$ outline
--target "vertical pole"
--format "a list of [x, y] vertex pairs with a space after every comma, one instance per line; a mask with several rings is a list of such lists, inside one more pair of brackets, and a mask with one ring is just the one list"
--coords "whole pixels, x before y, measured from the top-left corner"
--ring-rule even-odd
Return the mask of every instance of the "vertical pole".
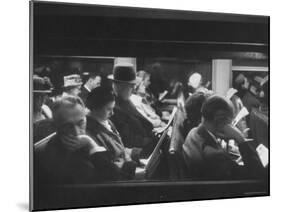
[[217, 94], [225, 96], [228, 90], [232, 85], [232, 60], [228, 59], [216, 59], [212, 61], [212, 90]]

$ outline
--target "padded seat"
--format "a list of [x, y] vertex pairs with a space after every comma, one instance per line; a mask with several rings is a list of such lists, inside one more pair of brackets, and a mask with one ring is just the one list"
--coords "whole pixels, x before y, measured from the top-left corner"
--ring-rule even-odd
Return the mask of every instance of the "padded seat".
[[178, 110], [175, 116], [173, 123], [172, 133], [171, 138], [168, 155], [169, 173], [171, 181], [172, 180], [178, 180], [187, 177], [187, 170], [183, 159], [182, 152], [182, 146], [185, 140], [185, 138], [188, 132], [185, 132], [184, 126], [184, 122], [186, 119], [186, 113], [182, 110]]

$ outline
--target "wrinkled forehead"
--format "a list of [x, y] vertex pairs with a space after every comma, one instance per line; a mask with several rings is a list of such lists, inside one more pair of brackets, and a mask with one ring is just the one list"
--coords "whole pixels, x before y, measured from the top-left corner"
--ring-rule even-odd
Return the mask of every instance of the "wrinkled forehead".
[[81, 105], [77, 104], [77, 105], [70, 107], [65, 107], [60, 109], [59, 114], [59, 120], [60, 124], [71, 123], [75, 123], [86, 118], [85, 110]]

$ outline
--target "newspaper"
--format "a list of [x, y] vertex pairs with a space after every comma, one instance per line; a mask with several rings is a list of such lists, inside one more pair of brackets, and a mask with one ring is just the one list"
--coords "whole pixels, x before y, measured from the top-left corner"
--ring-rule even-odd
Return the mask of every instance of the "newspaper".
[[239, 121], [243, 118], [247, 116], [249, 113], [247, 109], [245, 108], [247, 107], [243, 107], [239, 112], [233, 121], [233, 126], [236, 126]]

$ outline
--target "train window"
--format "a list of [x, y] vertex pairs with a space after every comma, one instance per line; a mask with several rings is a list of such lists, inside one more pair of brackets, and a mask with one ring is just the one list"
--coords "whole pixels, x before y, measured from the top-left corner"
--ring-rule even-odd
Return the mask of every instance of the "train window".
[[[263, 171], [256, 166], [257, 170], [253, 170], [245, 165], [239, 149], [241, 141], [235, 141], [235, 136], [244, 135], [243, 141], [254, 139], [250, 136], [256, 132], [247, 133], [252, 128], [248, 114], [246, 122], [243, 118], [235, 120], [240, 133], [236, 132], [229, 124], [227, 131], [232, 137], [218, 136], [221, 132], [216, 130], [215, 119], [208, 119], [217, 113], [213, 105], [204, 109], [203, 104], [218, 91], [226, 88], [213, 85], [223, 80], [217, 75], [217, 82], [212, 81], [214, 72], [222, 67], [231, 60], [195, 60], [161, 57], [142, 58], [116, 57], [98, 57], [40, 56], [35, 62], [35, 67], [33, 75], [34, 85], [34, 106], [41, 106], [40, 110], [34, 110], [34, 129], [34, 141], [36, 149], [41, 149], [55, 143], [63, 143], [69, 151], [79, 151], [79, 142], [94, 143], [97, 147], [93, 152], [96, 158], [94, 165], [98, 171], [91, 182], [96, 183], [112, 181], [159, 181], [180, 180], [187, 181], [200, 180], [250, 179], [258, 177]], [[57, 113], [62, 113], [61, 116], [71, 115], [71, 111], [56, 110], [58, 102], [64, 107], [62, 100], [68, 96], [74, 96], [80, 98], [86, 109], [87, 124], [79, 124], [71, 123], [56, 129], [53, 125], [58, 126]], [[267, 72], [253, 72], [237, 70], [232, 65], [233, 77], [233, 86], [240, 91], [236, 85], [248, 79], [252, 87], [255, 81], [260, 83], [265, 82]], [[225, 99], [217, 99], [217, 109], [227, 103], [226, 98], [234, 100], [225, 93]], [[65, 175], [54, 170], [48, 170], [56, 176], [50, 177], [43, 180], [61, 180], [56, 174]], [[249, 89], [254, 94], [257, 101], [261, 97], [256, 93], [261, 92], [261, 85], [253, 91]], [[232, 118], [232, 113], [227, 116], [219, 118], [222, 124]], [[238, 117], [244, 106], [237, 108], [234, 115]], [[59, 163], [55, 160], [47, 166], [56, 167]], [[75, 128], [80, 128], [82, 139], [76, 133]], [[204, 149], [196, 147], [201, 143], [205, 145], [210, 142]], [[101, 156], [103, 152], [110, 155], [105, 161], [105, 156]], [[237, 90], [241, 101], [242, 106], [244, 99]], [[78, 178], [82, 177], [70, 175], [69, 179]], [[258, 142], [252, 140], [255, 149]], [[58, 154], [60, 160], [65, 151]], [[266, 131], [265, 125], [259, 130]], [[245, 106], [249, 111], [249, 105], [245, 102]], [[231, 73], [231, 69], [222, 71]], [[77, 147], [73, 146], [73, 142], [77, 142]], [[224, 111], [230, 110], [225, 106]], [[253, 177], [250, 173], [257, 173]], [[108, 176], [109, 169], [112, 173]]]

